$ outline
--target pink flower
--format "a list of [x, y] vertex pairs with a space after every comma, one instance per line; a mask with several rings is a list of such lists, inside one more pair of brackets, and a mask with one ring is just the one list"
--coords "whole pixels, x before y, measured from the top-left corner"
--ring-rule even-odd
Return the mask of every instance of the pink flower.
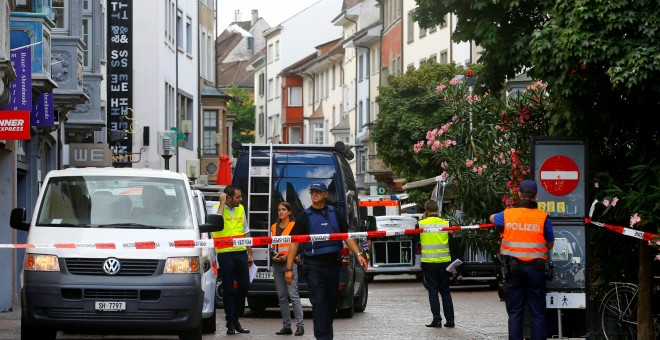
[[421, 152], [424, 145], [424, 141], [419, 141], [421, 142], [416, 143], [413, 147], [415, 153], [417, 153]]
[[448, 178], [448, 173], [445, 171], [443, 171], [440, 176], [441, 176], [442, 179], [445, 180]]
[[605, 207], [609, 207], [610, 205], [610, 200], [608, 199], [604, 199], [603, 202], [602, 202]]
[[436, 87], [436, 91], [439, 95], [446, 87], [446, 85], [442, 84], [440, 84]]
[[471, 167], [473, 165], [474, 161], [470, 159], [467, 159], [466, 162], [466, 167]]
[[655, 260], [660, 261], [660, 254], [657, 254], [655, 258]]
[[594, 185], [595, 188], [599, 188], [599, 183], [597, 182], [595, 182]]
[[441, 164], [441, 168], [446, 169], [448, 167], [448, 163], [446, 162], [442, 162]]
[[450, 85], [457, 85], [461, 83], [461, 80], [458, 78], [455, 77], [450, 80]]
[[618, 198], [616, 197], [615, 196], [612, 200], [611, 204], [612, 206], [616, 206], [617, 202], [618, 202]]
[[634, 215], [631, 215], [630, 220], [630, 226], [632, 229], [634, 225], [641, 221], [641, 217], [637, 214], [639, 213], [635, 213]]

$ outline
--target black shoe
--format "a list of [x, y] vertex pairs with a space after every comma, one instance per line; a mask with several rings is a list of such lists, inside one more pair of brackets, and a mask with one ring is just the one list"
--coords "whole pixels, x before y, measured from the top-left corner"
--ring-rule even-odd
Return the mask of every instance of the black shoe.
[[250, 330], [242, 327], [239, 322], [236, 322], [234, 325], [235, 331], [239, 333], [243, 333], [246, 334], [250, 333]]
[[298, 326], [295, 333], [295, 336], [300, 336], [304, 335], [304, 327], [302, 326]]
[[431, 324], [427, 324], [426, 327], [428, 327], [441, 328], [442, 326], [442, 325], [441, 321], [439, 321], [433, 320]]
[[289, 327], [283, 327], [283, 328], [275, 333], [277, 335], [289, 335], [293, 334], [292, 329]]
[[231, 325], [227, 327], [227, 331], [226, 334], [228, 335], [232, 335], [236, 334], [236, 330], [234, 326], [232, 325]]
[[450, 328], [454, 328], [455, 326], [454, 322], [448, 322], [444, 324], [444, 327]]

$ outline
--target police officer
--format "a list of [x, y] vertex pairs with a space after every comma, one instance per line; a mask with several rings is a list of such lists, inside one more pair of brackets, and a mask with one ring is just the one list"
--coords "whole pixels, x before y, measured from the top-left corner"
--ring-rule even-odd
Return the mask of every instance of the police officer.
[[[314, 330], [315, 339], [333, 339], [333, 322], [336, 305], [341, 264], [340, 255], [342, 247], [341, 241], [321, 241], [303, 243], [303, 270], [306, 276], [313, 316]], [[307, 208], [296, 217], [296, 222], [290, 234], [295, 235], [346, 233], [349, 227], [344, 217], [332, 206], [326, 205], [326, 200], [328, 193], [326, 184], [322, 182], [315, 182], [310, 185], [311, 207]], [[360, 250], [355, 240], [346, 238], [345, 243], [351, 251], [357, 255], [357, 259], [362, 267], [367, 269], [367, 261]], [[285, 280], [290, 284], [293, 279], [294, 256], [288, 256], [285, 272]], [[289, 254], [297, 254], [299, 247], [299, 243], [293, 242], [289, 246]]]
[[[249, 276], [248, 267], [252, 262], [252, 252], [251, 247], [240, 246], [216, 249], [223, 289], [223, 298], [227, 331], [228, 336], [238, 333], [250, 333], [248, 329], [243, 328], [239, 322], [238, 318], [245, 305], [245, 298], [249, 285]], [[220, 203], [215, 206], [218, 214], [223, 216], [224, 227], [222, 231], [212, 233], [213, 238], [232, 237], [250, 237], [250, 231], [245, 218], [245, 211], [242, 202], [241, 189], [228, 185], [220, 195]], [[234, 293], [233, 284], [235, 280], [238, 286]]]
[[505, 256], [505, 265], [507, 269], [505, 301], [508, 315], [508, 325], [509, 339], [523, 339], [523, 317], [526, 303], [528, 305], [531, 322], [532, 340], [547, 338], [547, 330], [545, 318], [545, 302], [546, 288], [545, 265], [548, 251], [554, 247], [554, 236], [550, 219], [547, 213], [538, 209], [536, 201], [537, 193], [537, 186], [534, 180], [523, 180], [520, 184], [518, 190], [520, 199], [513, 207], [490, 216], [490, 221], [499, 227], [504, 227], [501, 242], [500, 253]]
[[[454, 321], [454, 311], [452, 298], [449, 289], [451, 274], [446, 268], [451, 262], [449, 243], [449, 236], [447, 232], [424, 232], [420, 234], [421, 250], [421, 266], [429, 297], [429, 301], [433, 318], [432, 322], [425, 326], [442, 328], [442, 318], [440, 314], [440, 301], [438, 294], [441, 296], [446, 322], [443, 326], [451, 328], [455, 326]], [[446, 227], [449, 225], [448, 221], [438, 216], [438, 206], [436, 200], [429, 200], [425, 202], [425, 218], [419, 221], [420, 228]]]

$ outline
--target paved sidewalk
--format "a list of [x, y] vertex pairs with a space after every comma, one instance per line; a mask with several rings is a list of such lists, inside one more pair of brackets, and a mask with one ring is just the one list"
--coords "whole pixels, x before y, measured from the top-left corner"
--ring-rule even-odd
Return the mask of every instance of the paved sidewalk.
[[0, 339], [20, 339], [20, 324], [21, 314], [20, 301], [17, 295], [14, 300], [13, 306], [11, 311], [0, 312]]

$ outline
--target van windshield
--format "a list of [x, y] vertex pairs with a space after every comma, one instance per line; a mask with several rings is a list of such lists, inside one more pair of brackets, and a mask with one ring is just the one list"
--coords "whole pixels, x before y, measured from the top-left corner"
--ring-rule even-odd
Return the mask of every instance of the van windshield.
[[184, 181], [173, 179], [123, 176], [72, 176], [52, 178], [47, 183], [37, 218], [37, 225], [50, 226], [151, 229], [189, 229], [193, 226], [188, 197]]

